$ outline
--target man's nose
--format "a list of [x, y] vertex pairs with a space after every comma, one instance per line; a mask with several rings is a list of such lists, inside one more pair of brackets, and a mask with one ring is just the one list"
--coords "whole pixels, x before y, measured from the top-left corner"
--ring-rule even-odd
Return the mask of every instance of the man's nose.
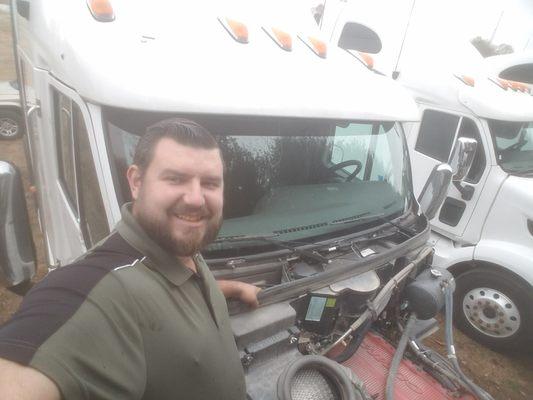
[[201, 207], [205, 205], [205, 199], [201, 184], [197, 181], [193, 179], [188, 186], [183, 198], [184, 203], [192, 207]]

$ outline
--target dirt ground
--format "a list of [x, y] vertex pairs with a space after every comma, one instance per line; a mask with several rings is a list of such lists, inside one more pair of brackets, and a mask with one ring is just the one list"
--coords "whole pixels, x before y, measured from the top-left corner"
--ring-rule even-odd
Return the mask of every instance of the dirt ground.
[[[461, 366], [466, 374], [482, 387], [486, 389], [497, 400], [516, 400], [533, 399], [533, 349], [529, 349], [521, 354], [505, 355], [494, 352], [474, 342], [455, 330], [456, 347]], [[22, 140], [0, 142], [0, 160], [7, 160], [18, 166], [25, 180], [26, 197], [33, 229], [33, 235], [38, 263], [38, 273], [35, 279], [37, 281], [46, 273], [45, 256], [42, 236], [39, 230], [35, 209], [35, 205], [28, 182], [28, 172], [25, 161]], [[11, 48], [11, 32], [9, 16], [0, 8], [0, 80], [14, 79], [16, 75], [13, 62], [13, 54]], [[19, 306], [21, 298], [5, 289], [0, 289], [0, 323], [8, 319]], [[435, 349], [444, 352], [444, 341], [441, 329], [438, 333], [427, 339], [426, 343]], [[1, 8], [4, 1], [0, 1]]]

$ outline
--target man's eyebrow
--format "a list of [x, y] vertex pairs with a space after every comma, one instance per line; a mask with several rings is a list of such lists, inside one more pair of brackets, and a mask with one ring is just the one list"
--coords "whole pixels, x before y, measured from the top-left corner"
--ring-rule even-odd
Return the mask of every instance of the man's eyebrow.
[[[193, 176], [193, 174], [184, 173], [184, 172], [175, 169], [169, 168], [165, 168], [165, 169], [161, 171], [160, 176], [171, 175], [172, 175], [184, 178], [189, 178]], [[216, 182], [218, 183], [223, 181], [222, 177], [218, 175], [205, 175], [200, 178], [204, 180], [212, 182]]]
[[188, 177], [192, 176], [191, 174], [187, 174], [181, 171], [170, 168], [166, 168], [160, 172], [160, 176], [167, 175], [174, 175], [184, 177]]
[[215, 183], [221, 183], [223, 180], [224, 179], [220, 176], [212, 175], [208, 175], [203, 177], [202, 176], [202, 180]]

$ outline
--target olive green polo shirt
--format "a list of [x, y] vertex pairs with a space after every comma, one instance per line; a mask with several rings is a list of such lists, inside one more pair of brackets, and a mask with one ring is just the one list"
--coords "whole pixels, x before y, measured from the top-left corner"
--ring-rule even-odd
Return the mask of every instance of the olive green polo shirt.
[[0, 356], [38, 369], [57, 383], [64, 399], [151, 399], [155, 400], [176, 399], [219, 399], [236, 400], [245, 398], [244, 376], [231, 329], [225, 299], [201, 255], [193, 257], [197, 267], [197, 274], [184, 266], [149, 238], [134, 219], [126, 206], [122, 211], [123, 219], [111, 235], [79, 260], [52, 273], [27, 295], [15, 317], [0, 329]]

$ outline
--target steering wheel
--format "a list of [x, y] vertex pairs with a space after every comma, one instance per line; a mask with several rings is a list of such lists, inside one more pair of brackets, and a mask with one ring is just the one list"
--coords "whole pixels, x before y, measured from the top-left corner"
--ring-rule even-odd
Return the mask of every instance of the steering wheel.
[[361, 170], [362, 168], [362, 163], [358, 160], [348, 160], [341, 162], [332, 166], [328, 168], [328, 173], [332, 174], [338, 170], [344, 168], [344, 167], [354, 165], [355, 167], [354, 171], [347, 177], [345, 181], [348, 182], [352, 181]]

